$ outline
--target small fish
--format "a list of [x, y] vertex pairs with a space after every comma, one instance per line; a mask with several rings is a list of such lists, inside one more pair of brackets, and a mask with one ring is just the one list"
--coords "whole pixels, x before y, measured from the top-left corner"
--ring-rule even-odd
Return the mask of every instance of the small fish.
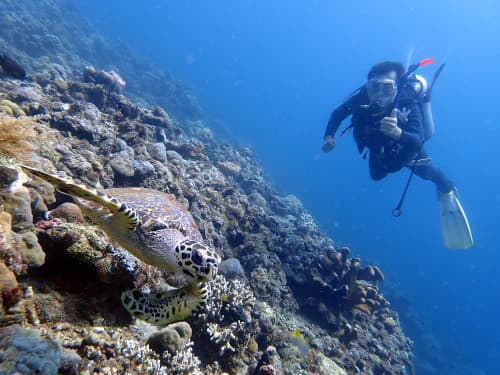
[[0, 54], [0, 65], [5, 73], [10, 76], [14, 78], [21, 79], [25, 79], [26, 77], [26, 72], [24, 68], [17, 62], [5, 54], [1, 53]]
[[309, 353], [310, 346], [306, 339], [300, 331], [300, 330], [296, 329], [290, 333], [290, 340], [293, 344], [297, 346], [298, 349], [301, 356], [305, 356]]

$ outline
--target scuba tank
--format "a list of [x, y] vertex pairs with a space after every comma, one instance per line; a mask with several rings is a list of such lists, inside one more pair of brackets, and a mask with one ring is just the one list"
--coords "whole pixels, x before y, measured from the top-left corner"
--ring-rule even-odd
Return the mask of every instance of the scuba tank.
[[[424, 142], [428, 140], [433, 136], [435, 131], [431, 105], [431, 94], [435, 83], [444, 68], [445, 64], [442, 64], [435, 73], [430, 85], [428, 85], [426, 80], [423, 76], [414, 73], [419, 67], [427, 65], [433, 62], [433, 59], [425, 59], [411, 66], [402, 81], [402, 88], [404, 92], [403, 96], [414, 100], [417, 102], [422, 114], [424, 133]], [[396, 108], [398, 107], [399, 97], [396, 100]]]
[[430, 90], [428, 90], [428, 85], [426, 80], [423, 76], [416, 74], [411, 74], [408, 78], [405, 84], [405, 88], [409, 91], [409, 96], [413, 98], [417, 103], [421, 111], [423, 120], [424, 140], [427, 141], [433, 136], [435, 131], [432, 113], [430, 95]]

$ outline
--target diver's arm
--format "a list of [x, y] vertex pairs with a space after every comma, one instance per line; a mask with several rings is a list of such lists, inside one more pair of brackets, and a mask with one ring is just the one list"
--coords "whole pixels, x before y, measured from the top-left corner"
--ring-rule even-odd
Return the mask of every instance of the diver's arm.
[[363, 86], [353, 94], [341, 105], [334, 110], [331, 115], [326, 128], [324, 136], [324, 142], [322, 148], [324, 152], [330, 152], [335, 146], [336, 142], [334, 137], [343, 120], [352, 114], [355, 107], [360, 105], [368, 101], [366, 91]]
[[328, 136], [334, 137], [343, 120], [352, 114], [354, 104], [358, 95], [354, 95], [333, 111], [330, 117], [325, 131], [324, 138]]
[[332, 113], [328, 122], [323, 141], [322, 150], [327, 153], [333, 150], [336, 144], [336, 141], [334, 137], [340, 125], [345, 118], [352, 114], [352, 107], [351, 98], [346, 101], [340, 106], [335, 109]]

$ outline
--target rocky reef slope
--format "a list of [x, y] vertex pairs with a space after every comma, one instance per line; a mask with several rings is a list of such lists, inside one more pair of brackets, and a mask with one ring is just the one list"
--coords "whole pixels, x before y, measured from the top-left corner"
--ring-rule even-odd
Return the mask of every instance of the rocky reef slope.
[[[409, 374], [411, 367], [411, 344], [401, 331], [397, 315], [377, 288], [384, 275], [377, 267], [365, 265], [320, 232], [313, 219], [294, 196], [282, 196], [267, 183], [250, 149], [219, 142], [205, 124], [191, 94], [169, 76], [135, 62], [130, 53], [118, 57], [114, 48], [74, 16], [70, 29], [62, 2], [54, 1], [33, 2], [2, 1], [0, 45], [26, 66], [29, 76], [24, 82], [2, 75], [0, 82], [0, 134], [2, 157], [0, 177], [0, 373], [126, 373], [335, 374]], [[107, 239], [99, 229], [84, 219], [76, 206], [41, 180], [26, 180], [14, 167], [12, 157], [47, 171], [62, 174], [95, 188], [143, 186], [173, 194], [195, 218], [205, 241], [222, 256], [221, 275], [210, 285], [211, 295], [206, 311], [167, 327], [154, 327], [131, 318], [120, 302], [120, 292], [134, 287], [155, 292], [175, 282], [169, 274], [136, 260]], [[36, 11], [51, 14], [61, 22], [25, 21]], [[126, 86], [131, 94], [144, 93], [143, 102], [132, 100], [121, 91]], [[84, 35], [83, 50], [75, 50], [75, 40]], [[101, 71], [112, 63], [120, 74]], [[141, 75], [156, 77], [141, 82]]]
[[[171, 115], [186, 120], [197, 120], [203, 116], [194, 94], [181, 82], [172, 77], [168, 72], [156, 69], [146, 60], [139, 57], [124, 44], [104, 38], [93, 29], [78, 13], [71, 1], [65, 0], [1, 0], [0, 29], [0, 51], [6, 51], [27, 68], [29, 73], [39, 71], [41, 67], [51, 63], [54, 69], [61, 65], [70, 77], [77, 75], [88, 65], [93, 65], [110, 70], [117, 70], [127, 83], [127, 94], [137, 100], [162, 105]], [[49, 74], [53, 74], [52, 69]]]

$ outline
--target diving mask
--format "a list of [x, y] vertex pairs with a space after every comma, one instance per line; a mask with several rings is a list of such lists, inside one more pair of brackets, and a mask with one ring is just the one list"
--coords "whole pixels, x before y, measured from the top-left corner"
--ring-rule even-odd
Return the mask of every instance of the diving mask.
[[397, 92], [397, 85], [395, 81], [391, 79], [370, 79], [366, 84], [367, 92], [371, 103], [379, 104], [377, 105], [381, 106], [385, 106], [392, 103], [396, 96]]

